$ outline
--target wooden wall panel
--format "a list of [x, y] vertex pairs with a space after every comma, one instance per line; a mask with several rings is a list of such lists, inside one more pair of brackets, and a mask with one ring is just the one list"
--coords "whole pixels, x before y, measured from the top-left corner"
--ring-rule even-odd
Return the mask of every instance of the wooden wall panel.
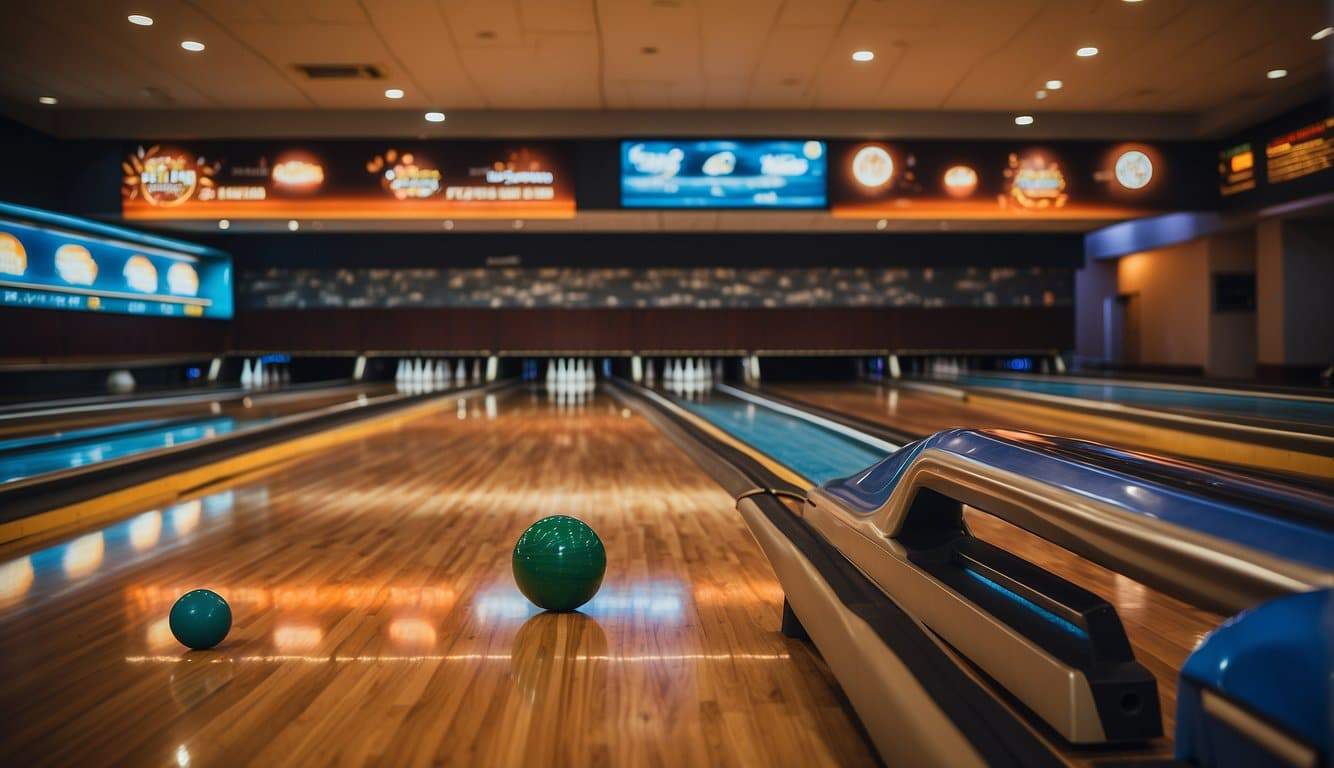
[[212, 355], [225, 351], [230, 326], [227, 321], [153, 317], [37, 309], [4, 308], [0, 314], [5, 329], [0, 334], [0, 361], [29, 361], [34, 362], [100, 358], [173, 356], [199, 354]]
[[778, 309], [650, 309], [510, 310], [454, 309], [281, 310], [240, 312], [234, 324], [231, 349], [243, 351], [276, 350], [307, 351], [477, 350], [530, 351], [703, 350], [971, 349], [986, 350], [1069, 348], [1073, 345], [1073, 309], [1069, 307], [1019, 308], [866, 309], [858, 308]]

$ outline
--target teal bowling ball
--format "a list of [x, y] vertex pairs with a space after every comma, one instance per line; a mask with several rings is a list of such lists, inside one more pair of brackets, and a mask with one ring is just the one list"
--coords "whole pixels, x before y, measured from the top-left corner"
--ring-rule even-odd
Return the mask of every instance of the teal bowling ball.
[[573, 611], [589, 601], [599, 589], [606, 569], [606, 553], [602, 542], [594, 530], [582, 521], [568, 516], [556, 515], [543, 518], [532, 525], [517, 539], [512, 558], [512, 567], [516, 583], [521, 592], [538, 607], [552, 611]]
[[188, 648], [202, 650], [214, 647], [224, 639], [230, 630], [232, 619], [230, 607], [220, 595], [208, 589], [195, 589], [181, 596], [172, 606], [169, 617], [169, 626], [176, 639]]

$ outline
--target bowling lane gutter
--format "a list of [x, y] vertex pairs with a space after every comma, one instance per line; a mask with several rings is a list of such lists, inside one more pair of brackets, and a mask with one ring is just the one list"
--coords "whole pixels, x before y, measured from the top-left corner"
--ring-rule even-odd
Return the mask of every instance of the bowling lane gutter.
[[432, 400], [465, 397], [515, 386], [511, 380], [486, 385], [434, 391], [420, 394], [390, 395], [345, 403], [275, 419], [262, 426], [64, 471], [37, 476], [0, 487], [0, 527], [127, 489], [180, 472], [238, 457], [254, 451], [426, 403]]
[[[783, 583], [786, 594], [802, 593], [808, 612], [819, 614], [808, 618], [809, 633], [785, 598], [782, 630], [787, 636], [812, 640], [843, 687], [882, 758], [891, 763], [915, 756], [936, 764], [967, 765], [1064, 766], [1062, 756], [1013, 711], [1001, 703], [943, 647], [939, 640], [895, 603], [783, 500], [804, 500], [808, 490], [778, 476], [755, 457], [702, 430], [697, 419], [652, 390], [617, 380], [612, 382], [611, 394], [652, 422], [736, 499], [737, 505]], [[892, 441], [889, 431], [879, 427], [880, 438]]]

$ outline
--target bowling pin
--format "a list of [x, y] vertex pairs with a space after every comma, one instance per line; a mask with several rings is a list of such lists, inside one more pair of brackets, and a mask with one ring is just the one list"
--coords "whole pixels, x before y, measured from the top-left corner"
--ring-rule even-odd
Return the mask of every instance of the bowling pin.
[[466, 383], [468, 376], [465, 361], [460, 359], [457, 364], [455, 375], [455, 379], [461, 384]]
[[481, 366], [480, 359], [474, 359], [471, 374], [471, 383], [476, 384], [480, 382], [481, 378]]
[[263, 360], [257, 358], [254, 370], [254, 383], [256, 387], [263, 387], [265, 383]]
[[244, 359], [240, 382], [242, 387], [249, 388], [253, 383], [253, 375], [249, 359]]
[[649, 359], [646, 364], [644, 378], [645, 383], [650, 387], [654, 385], [655, 381], [654, 363], [652, 359]]

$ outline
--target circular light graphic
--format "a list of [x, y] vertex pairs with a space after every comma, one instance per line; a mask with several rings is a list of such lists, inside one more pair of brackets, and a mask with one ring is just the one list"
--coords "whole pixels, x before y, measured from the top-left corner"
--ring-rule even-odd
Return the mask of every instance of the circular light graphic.
[[870, 145], [858, 150], [853, 159], [852, 170], [854, 178], [863, 186], [873, 188], [882, 186], [890, 181], [894, 173], [894, 163], [892, 157], [882, 146]]
[[976, 190], [978, 179], [977, 173], [970, 167], [963, 165], [958, 165], [948, 168], [944, 175], [943, 181], [946, 192], [951, 196], [960, 198], [969, 196]]
[[1138, 150], [1131, 150], [1123, 153], [1117, 158], [1115, 165], [1115, 175], [1118, 181], [1123, 187], [1133, 190], [1143, 188], [1151, 181], [1153, 173], [1153, 164], [1146, 154]]
[[0, 274], [21, 276], [25, 274], [28, 263], [26, 250], [21, 242], [15, 237], [7, 233], [0, 233]]
[[822, 142], [815, 140], [807, 140], [803, 146], [803, 154], [809, 159], [814, 160], [819, 158], [823, 153], [823, 146]]

